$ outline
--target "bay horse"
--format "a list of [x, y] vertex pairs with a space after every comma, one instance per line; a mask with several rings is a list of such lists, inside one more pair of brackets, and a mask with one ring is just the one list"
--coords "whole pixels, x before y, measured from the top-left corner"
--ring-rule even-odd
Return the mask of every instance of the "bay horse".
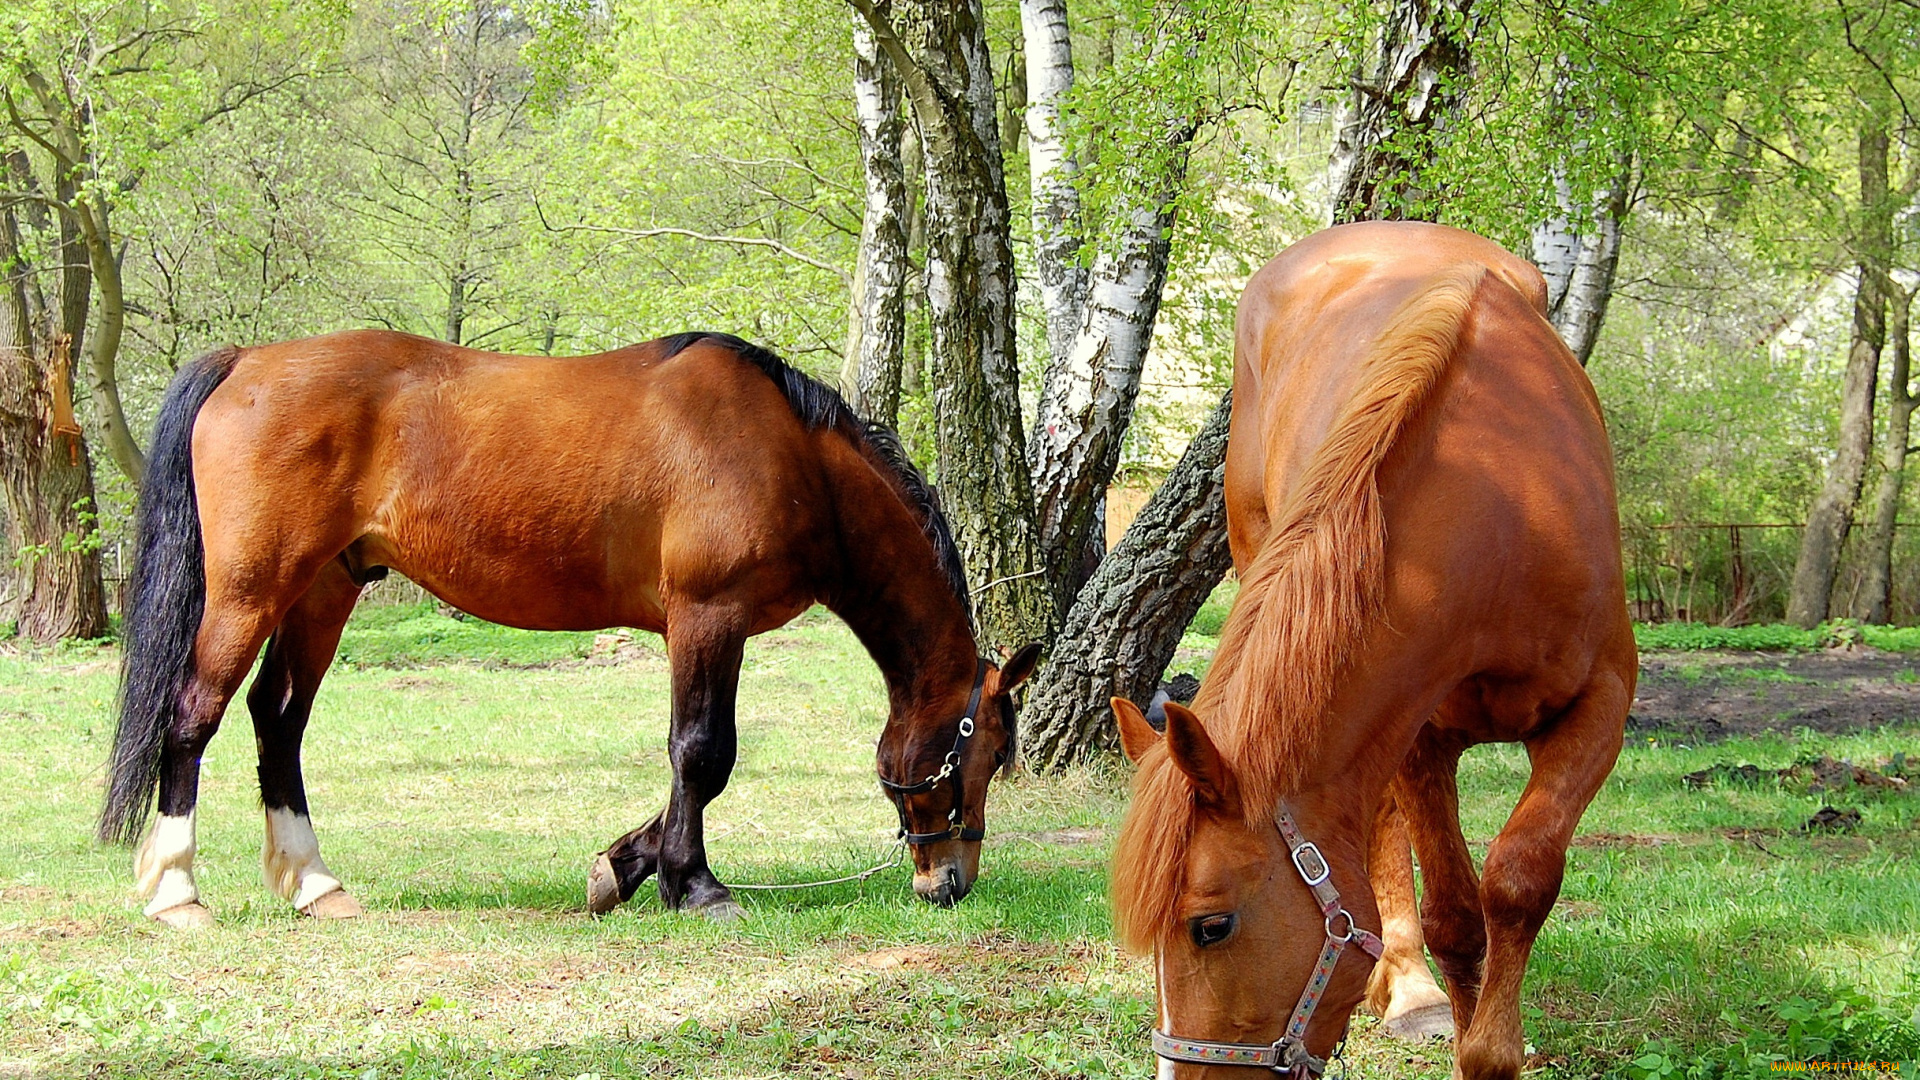
[[1029, 645], [1000, 668], [979, 658], [962, 562], [936, 498], [888, 428], [858, 419], [839, 396], [764, 349], [727, 335], [690, 332], [602, 354], [561, 358], [502, 355], [389, 331], [355, 331], [260, 347], [219, 349], [182, 369], [162, 401], [139, 503], [120, 708], [99, 837], [133, 843], [157, 798], [159, 816], [134, 861], [148, 916], [177, 927], [211, 922], [193, 878], [200, 755], [264, 642], [265, 659], [246, 699], [257, 739], [268, 887], [308, 915], [349, 918], [361, 910], [320, 856], [304, 789], [299, 746], [319, 686], [362, 587], [396, 569], [453, 607], [507, 626], [555, 631], [633, 626], [664, 635], [671, 669], [671, 789], [665, 811], [603, 851], [589, 876], [589, 908], [611, 910], [656, 871], [665, 905], [727, 919], [741, 912], [705, 857], [703, 810], [725, 787], [736, 759], [735, 699], [744, 642], [822, 602], [847, 622], [886, 677], [890, 709], [875, 761], [913, 851], [915, 892], [943, 907], [964, 897], [978, 873], [988, 782], [1016, 748], [1011, 694], [1032, 670], [1038, 649]]
[[[1419, 222], [1369, 222], [1325, 230], [1294, 245], [1253, 276], [1239, 304], [1226, 484], [1230, 540], [1243, 583], [1209, 674], [1191, 710], [1170, 703], [1163, 736], [1126, 700], [1113, 701], [1125, 751], [1139, 767], [1112, 864], [1116, 931], [1127, 946], [1155, 953], [1159, 1014], [1153, 1041], [1162, 1076], [1233, 1078], [1254, 1065], [1297, 1078], [1319, 1076], [1336, 1050], [1383, 946], [1370, 870], [1391, 855], [1393, 830], [1375, 826], [1390, 800], [1402, 813], [1426, 880], [1420, 926], [1447, 983], [1455, 1032], [1455, 1077], [1515, 1078], [1524, 1061], [1518, 997], [1529, 951], [1558, 894], [1573, 828], [1616, 761], [1638, 668], [1625, 600], [1611, 450], [1592, 385], [1544, 317], [1545, 283], [1534, 267], [1475, 234]], [[1491, 740], [1524, 743], [1533, 773], [1477, 873], [1459, 825], [1455, 767], [1466, 747]]]

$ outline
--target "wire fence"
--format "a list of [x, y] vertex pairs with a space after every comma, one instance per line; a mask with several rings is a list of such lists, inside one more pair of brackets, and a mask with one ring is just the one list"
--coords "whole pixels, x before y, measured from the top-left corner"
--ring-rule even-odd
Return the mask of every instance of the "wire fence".
[[[1802, 523], [1731, 523], [1623, 524], [1623, 543], [1631, 614], [1637, 622], [1700, 622], [1731, 626], [1780, 621], [1784, 617], [1791, 580], [1801, 541]], [[1920, 619], [1920, 534], [1916, 523], [1898, 523], [1894, 533], [1890, 619], [1903, 625]], [[1835, 617], [1851, 614], [1860, 595], [1867, 565], [1860, 551], [1863, 529], [1856, 524], [1837, 574], [1831, 607]]]

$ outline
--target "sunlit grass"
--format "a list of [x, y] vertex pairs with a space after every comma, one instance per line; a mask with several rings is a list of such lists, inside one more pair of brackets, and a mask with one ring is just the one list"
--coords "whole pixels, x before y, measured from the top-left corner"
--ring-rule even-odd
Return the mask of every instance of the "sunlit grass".
[[[742, 893], [753, 918], [729, 928], [663, 912], [649, 885], [628, 907], [597, 921], [581, 913], [584, 867], [597, 849], [657, 811], [665, 799], [666, 662], [653, 638], [596, 655], [591, 635], [541, 638], [404, 608], [359, 622], [321, 697], [305, 753], [315, 820], [329, 862], [370, 909], [366, 920], [322, 926], [297, 918], [258, 882], [259, 819], [248, 718], [236, 708], [207, 755], [201, 819], [201, 885], [220, 925], [196, 936], [149, 926], [128, 897], [127, 853], [90, 844], [117, 658], [105, 648], [0, 656], [0, 715], [8, 720], [0, 783], [0, 1076], [411, 1077], [1070, 1075], [1150, 1076], [1151, 970], [1110, 945], [1104, 864], [1126, 791], [1124, 769], [1111, 764], [996, 786], [984, 878], [960, 908], [941, 912], [914, 900], [900, 868], [857, 883], [791, 893]], [[1863, 812], [1858, 834], [1828, 837], [1798, 831], [1823, 798], [1772, 784], [1691, 790], [1678, 777], [1719, 762], [1777, 768], [1814, 753], [1867, 761], [1920, 753], [1920, 730], [1910, 724], [1853, 736], [1777, 735], [1702, 745], [1636, 741], [1583, 823], [1558, 910], [1536, 948], [1526, 996], [1529, 1039], [1554, 1074], [1620, 1072], [1657, 1041], [1701, 1056], [1742, 1038], [1790, 1037], [1780, 1009], [1794, 999], [1853, 1002], [1847, 1016], [1880, 1016], [1859, 1040], [1891, 1038], [1919, 1004], [1920, 797], [1856, 788], [1828, 798]], [[769, 884], [836, 876], [885, 860], [896, 820], [874, 784], [871, 753], [886, 699], [877, 673], [840, 625], [818, 613], [750, 645], [740, 695], [741, 765], [709, 817], [710, 854], [723, 880]], [[1461, 779], [1467, 835], [1481, 853], [1527, 776], [1522, 750], [1490, 746], [1470, 752]], [[1391, 1045], [1362, 1020], [1348, 1050], [1358, 1075], [1444, 1077], [1448, 1050]]]

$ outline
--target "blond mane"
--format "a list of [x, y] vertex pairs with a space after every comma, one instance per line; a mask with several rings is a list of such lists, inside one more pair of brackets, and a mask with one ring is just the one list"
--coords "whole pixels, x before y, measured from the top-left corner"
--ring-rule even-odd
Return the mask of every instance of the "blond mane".
[[[1363, 636], [1381, 615], [1384, 581], [1385, 524], [1377, 487], [1378, 468], [1409, 421], [1420, 412], [1451, 360], [1487, 267], [1470, 263], [1440, 271], [1394, 315], [1363, 359], [1360, 385], [1338, 414], [1279, 514], [1270, 536], [1241, 577], [1241, 590], [1194, 708], [1234, 773], [1247, 823], [1264, 827], [1281, 797], [1298, 789], [1316, 752], [1337, 682]], [[1196, 817], [1191, 791], [1161, 746], [1141, 760], [1128, 814], [1115, 850], [1113, 888], [1116, 929], [1124, 944], [1144, 951], [1172, 917]]]

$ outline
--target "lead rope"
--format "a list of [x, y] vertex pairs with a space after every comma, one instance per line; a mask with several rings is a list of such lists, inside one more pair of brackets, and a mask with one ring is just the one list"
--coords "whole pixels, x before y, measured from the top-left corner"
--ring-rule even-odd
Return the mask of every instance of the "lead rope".
[[887, 860], [852, 874], [840, 877], [799, 883], [781, 884], [727, 884], [730, 890], [768, 891], [782, 891], [806, 889], [838, 884], [863, 881], [878, 874], [901, 865], [906, 848], [905, 842], [901, 842], [894, 845]]

